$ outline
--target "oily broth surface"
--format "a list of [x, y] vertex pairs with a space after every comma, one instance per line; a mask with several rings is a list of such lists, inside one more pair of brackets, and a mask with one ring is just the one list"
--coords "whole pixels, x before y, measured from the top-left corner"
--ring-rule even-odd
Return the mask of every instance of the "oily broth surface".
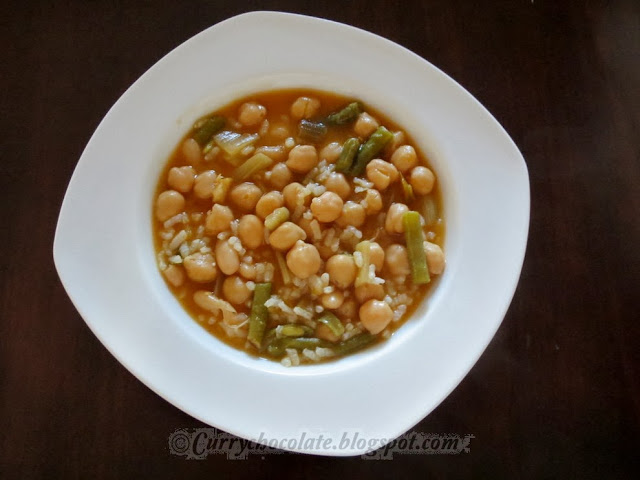
[[[290, 118], [291, 105], [299, 96], [313, 96], [321, 101], [320, 113], [324, 115], [342, 108], [355, 99], [323, 91], [304, 89], [288, 89], [256, 93], [236, 100], [214, 112], [229, 119], [237, 119], [238, 107], [248, 101], [254, 101], [266, 107], [268, 120], [271, 126], [278, 124], [287, 125], [295, 139], [298, 121]], [[205, 329], [225, 343], [253, 355], [260, 355], [254, 348], [246, 348], [246, 338], [228, 336], [220, 321], [211, 324], [207, 321], [211, 314], [205, 311], [194, 302], [193, 295], [198, 290], [215, 290], [216, 281], [209, 283], [197, 283], [188, 279], [178, 288], [165, 281], [167, 285], [186, 311]], [[190, 130], [174, 149], [161, 173], [154, 195], [154, 200], [163, 191], [171, 188], [167, 182], [167, 175], [171, 167], [192, 166], [197, 174], [212, 169], [226, 177], [231, 177], [236, 167], [225, 161], [221, 155], [208, 162], [202, 158], [197, 162], [187, 161], [182, 150], [182, 143], [192, 135]], [[375, 240], [384, 250], [389, 244], [398, 242], [399, 236], [390, 235], [374, 221], [377, 215], [369, 216], [361, 228], [363, 239]], [[405, 134], [404, 144], [412, 145], [418, 154], [419, 164], [431, 168], [430, 162], [402, 127], [380, 112], [366, 105], [364, 110], [393, 132], [400, 130]], [[437, 207], [439, 221], [427, 228], [435, 235], [430, 241], [442, 247], [444, 242], [445, 227], [440, 186], [436, 176], [435, 186], [429, 195], [433, 198]], [[392, 321], [388, 328], [392, 333], [410, 318], [427, 294], [438, 282], [440, 276], [432, 276], [430, 284], [419, 286], [413, 297], [413, 303], [407, 306], [407, 311], [400, 321]], [[348, 138], [353, 136], [353, 125], [330, 127], [327, 135], [321, 144], [317, 145], [318, 151], [325, 145], [332, 142], [342, 143]], [[270, 246], [264, 244], [251, 252], [261, 253], [277, 267], [272, 283], [272, 293], [277, 291], [283, 284], [275, 256]], [[398, 180], [382, 193], [384, 205], [382, 211], [386, 211], [393, 200], [405, 203], [401, 184]], [[188, 214], [201, 212], [205, 215], [212, 205], [211, 199], [202, 200], [188, 194], [185, 210]], [[152, 211], [153, 225], [153, 235], [156, 252], [162, 251], [163, 240], [160, 235], [163, 222], [158, 221]], [[256, 142], [255, 146], [283, 145], [284, 140], [273, 135], [270, 130]], [[224, 204], [233, 210], [234, 218], [239, 218], [248, 212], [238, 209], [228, 197]], [[275, 189], [268, 181], [252, 179], [265, 193]], [[242, 133], [254, 133], [258, 128], [233, 125], [233, 130]], [[239, 313], [249, 314], [251, 308], [244, 305], [233, 305]], [[419, 210], [420, 199], [416, 198], [413, 203], [407, 203], [409, 209]], [[300, 181], [306, 175], [294, 173], [291, 182]], [[384, 340], [381, 335], [377, 335], [374, 344]], [[385, 266], [379, 276], [386, 279]], [[222, 272], [218, 272], [218, 279], [224, 279]]]

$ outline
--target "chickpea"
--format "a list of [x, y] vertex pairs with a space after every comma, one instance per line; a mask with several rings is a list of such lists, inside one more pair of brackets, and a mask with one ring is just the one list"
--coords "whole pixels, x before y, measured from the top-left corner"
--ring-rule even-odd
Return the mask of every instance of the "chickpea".
[[182, 212], [185, 206], [185, 200], [182, 194], [173, 190], [168, 190], [159, 194], [156, 201], [156, 216], [160, 221], [164, 221]]
[[382, 248], [379, 244], [375, 242], [371, 242], [369, 250], [370, 256], [370, 261], [375, 267], [375, 271], [380, 271], [383, 267], [385, 256], [384, 250]]
[[351, 193], [351, 188], [348, 181], [342, 173], [332, 172], [324, 182], [324, 185], [328, 190], [337, 194], [344, 200], [348, 198]]
[[341, 215], [337, 221], [338, 225], [344, 227], [351, 225], [357, 228], [361, 227], [364, 223], [366, 218], [366, 214], [365, 209], [361, 204], [351, 201], [347, 201], [344, 205], [342, 209]]
[[315, 333], [316, 337], [331, 342], [338, 342], [340, 339], [340, 337], [334, 334], [328, 326], [324, 324], [319, 324], [316, 329]]
[[429, 271], [432, 274], [437, 275], [442, 273], [444, 269], [445, 264], [445, 260], [444, 253], [439, 245], [426, 241], [424, 243], [427, 263]]
[[290, 151], [286, 165], [295, 172], [300, 173], [306, 173], [313, 169], [318, 164], [318, 157], [315, 146], [310, 145], [297, 145]]
[[318, 221], [327, 223], [335, 220], [342, 214], [343, 203], [342, 199], [335, 193], [328, 191], [318, 197], [314, 198], [311, 203], [311, 210], [314, 216]]
[[325, 267], [331, 281], [337, 286], [342, 289], [349, 287], [355, 281], [357, 274], [357, 267], [354, 260], [350, 255], [344, 254], [338, 254], [332, 256], [327, 262]]
[[382, 197], [379, 191], [374, 189], [371, 189], [366, 192], [364, 200], [366, 204], [365, 210], [367, 215], [372, 215], [378, 213], [382, 209], [383, 205]]
[[239, 277], [234, 275], [226, 278], [223, 283], [222, 289], [225, 297], [230, 303], [238, 305], [245, 303], [251, 297], [251, 292], [243, 280]]
[[285, 222], [275, 229], [269, 236], [269, 242], [272, 247], [278, 250], [283, 251], [289, 250], [298, 240], [304, 240], [308, 237], [303, 229], [297, 225], [291, 222]]
[[334, 292], [322, 295], [321, 300], [322, 306], [326, 309], [333, 310], [337, 309], [341, 307], [344, 301], [344, 294], [340, 291], [334, 291]]
[[252, 211], [256, 205], [262, 194], [262, 192], [259, 187], [252, 183], [248, 182], [244, 182], [232, 188], [230, 192], [230, 199], [241, 209], [248, 211]]
[[249, 249], [256, 249], [262, 244], [264, 236], [264, 226], [261, 220], [256, 215], [244, 215], [240, 220], [238, 224], [238, 236], [245, 247]]
[[362, 112], [359, 116], [355, 123], [354, 128], [354, 132], [359, 136], [363, 138], [369, 137], [379, 126], [378, 122], [371, 116], [365, 112]]
[[404, 173], [412, 169], [417, 165], [417, 155], [414, 148], [409, 145], [402, 145], [395, 150], [391, 157], [391, 161], [400, 172]]
[[283, 189], [283, 193], [284, 201], [286, 206], [290, 211], [294, 211], [298, 206], [307, 204], [307, 198], [305, 193], [305, 189], [300, 183], [294, 182], [289, 184]]
[[182, 148], [182, 152], [186, 160], [190, 163], [196, 163], [200, 160], [201, 156], [201, 150], [199, 144], [193, 138], [189, 138], [183, 143]]
[[257, 215], [263, 219], [265, 218], [276, 209], [284, 205], [284, 197], [280, 192], [276, 191], [272, 191], [263, 195], [258, 201], [256, 205], [256, 211]]
[[335, 163], [339, 157], [342, 151], [342, 145], [337, 142], [331, 142], [321, 149], [319, 156], [321, 160], [325, 160], [329, 163]]
[[393, 317], [393, 312], [390, 306], [386, 302], [377, 300], [369, 300], [359, 308], [359, 316], [363, 326], [372, 334], [377, 334], [383, 331], [390, 323]]
[[240, 263], [238, 252], [231, 246], [227, 240], [217, 241], [215, 249], [216, 260], [219, 268], [226, 275], [232, 275], [238, 271]]
[[334, 311], [340, 318], [349, 322], [354, 321], [357, 311], [357, 306], [355, 301], [351, 299], [346, 299], [343, 303], [339, 308]]
[[298, 97], [293, 103], [290, 111], [292, 118], [297, 120], [302, 119], [307, 119], [313, 117], [318, 111], [320, 107], [320, 102], [317, 98], [302, 97]]
[[435, 176], [431, 170], [426, 167], [421, 166], [417, 166], [411, 171], [410, 178], [410, 183], [417, 194], [421, 195], [425, 195], [431, 192], [433, 188], [435, 181]]
[[267, 111], [265, 107], [255, 102], [246, 102], [240, 106], [238, 114], [238, 120], [242, 125], [247, 126], [253, 126], [257, 125], [263, 121], [267, 114]]
[[208, 212], [205, 223], [206, 232], [211, 235], [216, 235], [230, 228], [230, 224], [234, 217], [230, 208], [226, 206], [218, 204], [214, 204], [210, 211]]
[[185, 278], [185, 274], [183, 269], [174, 265], [169, 265], [163, 272], [164, 275], [168, 282], [175, 287], [180, 287], [184, 282]]
[[245, 263], [241, 263], [239, 269], [239, 274], [244, 278], [248, 280], [255, 280], [256, 276], [256, 270], [254, 265], [247, 264]]
[[290, 181], [292, 176], [291, 172], [285, 163], [277, 163], [270, 171], [269, 181], [271, 182], [274, 187], [281, 189], [285, 187]]
[[401, 203], [393, 203], [389, 208], [386, 216], [385, 223], [385, 228], [387, 232], [391, 234], [396, 233], [404, 233], [404, 227], [402, 218], [404, 214], [409, 210], [407, 206]]
[[213, 257], [210, 253], [204, 254], [198, 252], [190, 255], [184, 258], [183, 263], [187, 276], [193, 281], [201, 283], [211, 282], [215, 280], [217, 276], [217, 270], [215, 261]]
[[301, 279], [305, 279], [318, 272], [321, 266], [321, 259], [318, 251], [315, 246], [306, 243], [301, 240], [298, 240], [293, 248], [287, 253], [286, 260], [287, 266], [294, 275]]
[[169, 170], [167, 181], [168, 185], [179, 192], [186, 193], [190, 191], [194, 183], [196, 174], [194, 169], [190, 166], [185, 166], [181, 167], [174, 167]]
[[197, 175], [194, 182], [193, 191], [196, 197], [203, 199], [211, 199], [216, 183], [216, 179], [217, 175], [215, 171], [211, 170], [208, 170]]
[[391, 184], [395, 182], [399, 177], [398, 171], [394, 165], [381, 159], [374, 159], [366, 165], [366, 172], [367, 178], [375, 185], [378, 190], [383, 191]]
[[367, 283], [356, 287], [355, 291], [355, 295], [358, 302], [362, 304], [371, 299], [382, 300], [385, 294], [383, 286], [378, 284]]
[[385, 264], [390, 273], [394, 276], [407, 276], [410, 272], [410, 267], [408, 255], [406, 248], [402, 245], [396, 244], [392, 244], [387, 247], [385, 257]]

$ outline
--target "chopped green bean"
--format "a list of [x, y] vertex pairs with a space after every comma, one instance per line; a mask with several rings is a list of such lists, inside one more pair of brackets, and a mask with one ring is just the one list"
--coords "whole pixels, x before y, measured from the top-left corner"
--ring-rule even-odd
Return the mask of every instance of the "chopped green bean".
[[214, 136], [214, 141], [226, 155], [226, 160], [233, 165], [236, 166], [243, 160], [238, 155], [243, 149], [254, 144], [259, 138], [259, 134], [242, 134], [231, 131], [221, 131]]
[[371, 283], [369, 276], [370, 271], [371, 257], [370, 253], [371, 241], [362, 241], [357, 244], [354, 250], [360, 252], [362, 259], [362, 264], [359, 269], [358, 274], [355, 281], [355, 287], [357, 288], [364, 284]]
[[278, 338], [287, 337], [300, 337], [309, 335], [313, 333], [313, 329], [305, 325], [291, 324], [287, 324], [283, 325], [279, 325], [276, 329], [276, 334]]
[[361, 105], [357, 102], [353, 102], [348, 105], [339, 111], [332, 113], [327, 117], [326, 122], [329, 125], [344, 125], [353, 122], [358, 116], [362, 110]]
[[201, 147], [207, 144], [215, 134], [223, 128], [226, 122], [225, 118], [221, 116], [214, 116], [197, 121], [194, 125], [194, 131], [192, 137]]
[[373, 342], [376, 337], [368, 333], [362, 333], [346, 340], [337, 345], [332, 348], [336, 355], [345, 355], [353, 352], [365, 347], [372, 342]]
[[265, 303], [270, 297], [271, 293], [271, 283], [259, 283], [255, 285], [249, 322], [249, 330], [247, 339], [256, 347], [260, 348], [265, 331], [269, 315], [269, 313]]
[[287, 285], [291, 283], [291, 275], [287, 265], [283, 254], [279, 251], [275, 251], [275, 255], [282, 278], [284, 284]]
[[335, 336], [341, 337], [345, 330], [344, 326], [337, 316], [330, 312], [326, 312], [321, 316], [319, 317], [317, 321], [322, 324], [326, 325]]
[[320, 122], [314, 122], [304, 119], [302, 119], [299, 124], [298, 133], [301, 139], [315, 143], [319, 142], [326, 136], [327, 132], [327, 126]]
[[401, 182], [403, 188], [404, 198], [406, 203], [410, 203], [414, 201], [415, 199], [413, 188], [407, 181], [404, 176], [405, 175], [400, 174]]
[[367, 140], [366, 142], [361, 145], [351, 170], [351, 174], [355, 176], [361, 175], [365, 170], [367, 164], [393, 139], [393, 133], [389, 132], [384, 126], [380, 126]]
[[233, 175], [234, 180], [240, 182], [249, 178], [258, 172], [267, 168], [273, 163], [273, 159], [262, 153], [256, 153], [236, 169]]
[[287, 348], [292, 348], [298, 350], [302, 350], [306, 348], [313, 349], [319, 346], [322, 347], [331, 347], [330, 343], [314, 337], [282, 337], [271, 342], [271, 343], [267, 348], [268, 353], [273, 356], [282, 356]]
[[404, 213], [402, 220], [405, 232], [405, 237], [410, 264], [413, 284], [425, 284], [430, 282], [430, 277], [426, 259], [426, 255], [424, 247], [424, 236], [419, 213], [414, 211], [409, 211]]
[[271, 328], [264, 333], [261, 344], [260, 351], [265, 351], [270, 344], [276, 339], [276, 331], [277, 327], [273, 328]]
[[202, 152], [203, 155], [207, 155], [213, 148], [215, 146], [216, 146], [215, 140], [211, 140], [203, 147]]
[[271, 231], [275, 230], [277, 227], [289, 219], [290, 214], [289, 210], [285, 207], [279, 207], [266, 217], [264, 223], [266, 228]]
[[341, 172], [347, 172], [351, 167], [351, 166], [360, 146], [360, 141], [356, 138], [350, 138], [344, 142], [342, 150], [340, 156], [336, 162], [335, 167], [336, 171]]

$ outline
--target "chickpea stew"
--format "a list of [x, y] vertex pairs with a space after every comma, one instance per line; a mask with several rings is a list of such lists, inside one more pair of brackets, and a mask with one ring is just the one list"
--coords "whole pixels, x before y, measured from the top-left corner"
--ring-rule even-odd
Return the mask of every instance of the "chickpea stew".
[[189, 314], [219, 339], [248, 353], [279, 361], [286, 366], [318, 362], [341, 357], [388, 338], [414, 311], [446, 264], [442, 247], [445, 231], [439, 186], [433, 169], [400, 127], [376, 111], [355, 100], [320, 91], [284, 90], [252, 94], [198, 120], [174, 151], [160, 177], [154, 199], [153, 225], [158, 265], [167, 284]]

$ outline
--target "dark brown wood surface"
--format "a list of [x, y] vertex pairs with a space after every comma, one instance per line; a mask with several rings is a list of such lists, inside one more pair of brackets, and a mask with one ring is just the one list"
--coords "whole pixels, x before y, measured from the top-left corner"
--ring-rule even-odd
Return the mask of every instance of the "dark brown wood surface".
[[[180, 478], [184, 475], [248, 478], [286, 476], [360, 478], [375, 475], [500, 478], [638, 478], [640, 404], [640, 220], [640, 3], [633, 0], [603, 1], [512, 0], [487, 2], [438, 0], [326, 2], [306, 1], [202, 1], [106, 2], [2, 2], [0, 17], [2, 47], [0, 179], [3, 253], [0, 257], [0, 478]], [[130, 84], [168, 51], [208, 26], [236, 14], [255, 9], [287, 10], [332, 19], [369, 30], [404, 45], [450, 74], [483, 103], [505, 127], [523, 153], [529, 168], [532, 198], [529, 243], [519, 286], [505, 320], [486, 352], [458, 388], [413, 430], [420, 432], [474, 434], [469, 453], [457, 455], [395, 455], [393, 460], [333, 459], [299, 455], [252, 455], [246, 460], [229, 460], [218, 454], [196, 462], [168, 454], [168, 437], [176, 428], [203, 426], [153, 393], [119, 364], [89, 331], [64, 292], [52, 263], [52, 241], [59, 208], [69, 179], [84, 146], [105, 113]]]

